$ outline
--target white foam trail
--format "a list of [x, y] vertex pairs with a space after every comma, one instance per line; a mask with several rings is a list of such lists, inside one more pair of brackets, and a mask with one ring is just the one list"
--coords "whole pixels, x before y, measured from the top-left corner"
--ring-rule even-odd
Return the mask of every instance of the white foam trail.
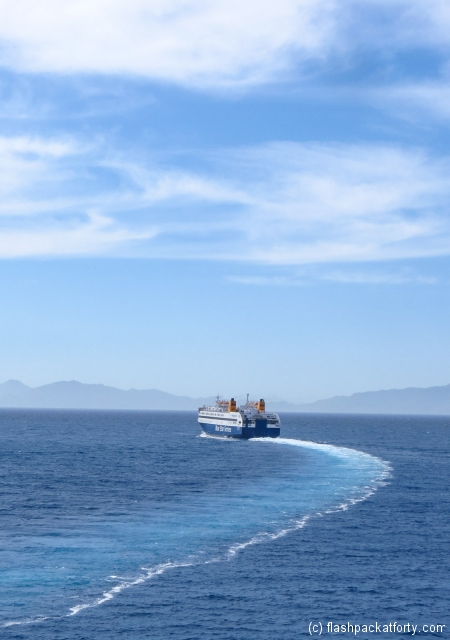
[[[181, 563], [167, 562], [150, 568], [142, 567], [144, 573], [131, 580], [126, 580], [116, 585], [111, 590], [103, 592], [102, 596], [91, 602], [81, 604], [70, 608], [70, 612], [64, 616], [57, 616], [54, 618], [70, 617], [75, 615], [86, 609], [99, 606], [114, 598], [118, 594], [124, 590], [143, 583], [159, 575], [172, 568], [191, 566], [195, 563]], [[2, 627], [8, 627], [16, 625], [31, 624], [41, 622], [51, 617], [40, 617], [14, 621], [10, 621], [3, 624]], [[120, 578], [117, 576], [110, 576], [111, 579]]]
[[228, 550], [227, 554], [227, 558], [230, 559], [238, 553], [249, 546], [256, 544], [260, 544], [272, 541], [280, 538], [295, 530], [303, 528], [311, 517], [311, 515], [307, 515], [300, 520], [296, 522], [291, 526], [278, 532], [274, 533], [262, 532], [257, 534], [246, 542], [233, 544]]
[[343, 458], [359, 456], [369, 459], [375, 460], [383, 464], [389, 464], [382, 460], [382, 459], [367, 453], [351, 448], [324, 443], [319, 443], [298, 439], [281, 438], [253, 438], [248, 441], [253, 442], [260, 442], [278, 444], [284, 444], [324, 451], [332, 455]]
[[[368, 462], [376, 462], [380, 467], [380, 474], [371, 483], [375, 482], [378, 488], [387, 478], [391, 477], [392, 468], [389, 462], [371, 454], [354, 449], [346, 447], [322, 443], [317, 443], [310, 441], [306, 441], [298, 439], [278, 438], [254, 438], [249, 440], [251, 442], [259, 442], [295, 446], [323, 451], [333, 456], [345, 459], [348, 458], [359, 458]], [[356, 502], [361, 501], [357, 498]]]
[[240, 438], [226, 437], [228, 436], [210, 434], [203, 432], [202, 433], [197, 435], [196, 437], [211, 439], [222, 441], [233, 442], [240, 442], [241, 440]]
[[39, 616], [41, 617], [34, 618], [30, 618], [22, 620], [13, 621], [9, 621], [1, 625], [3, 627], [9, 627], [17, 625], [21, 625], [34, 624], [42, 622], [49, 619], [49, 617], [43, 616]]
[[[142, 567], [142, 569], [145, 573], [132, 580], [126, 580], [118, 584], [108, 591], [104, 592], [101, 597], [89, 603], [81, 604], [71, 608], [68, 617], [78, 614], [80, 611], [101, 605], [114, 598], [114, 596], [129, 588], [143, 583], [151, 579], [156, 576], [160, 575], [169, 569], [180, 567], [192, 566], [195, 563], [181, 563], [167, 562], [151, 568]], [[110, 576], [115, 578], [117, 576]]]

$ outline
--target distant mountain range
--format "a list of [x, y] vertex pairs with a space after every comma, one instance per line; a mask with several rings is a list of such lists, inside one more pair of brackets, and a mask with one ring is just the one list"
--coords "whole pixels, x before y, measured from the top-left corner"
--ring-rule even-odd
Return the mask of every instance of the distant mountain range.
[[[108, 410], [195, 410], [203, 404], [213, 404], [216, 397], [194, 398], [174, 395], [154, 389], [144, 390], [131, 389], [123, 390], [99, 384], [85, 384], [75, 381], [63, 381], [32, 388], [16, 380], [10, 380], [0, 385], [0, 407], [7, 408], [103, 409]], [[268, 409], [281, 412], [350, 413], [397, 414], [450, 415], [450, 384], [446, 386], [356, 393], [350, 396], [339, 396], [306, 404], [295, 404], [278, 400], [272, 402], [267, 398]]]
[[63, 381], [32, 388], [16, 380], [10, 380], [0, 386], [0, 407], [19, 408], [94, 409], [135, 410], [195, 410], [204, 403], [214, 403], [216, 398], [193, 398], [174, 395], [154, 389], [144, 390], [131, 389], [124, 390], [99, 384], [85, 384], [75, 381]]
[[425, 388], [416, 388], [396, 389], [357, 393], [350, 396], [339, 396], [314, 402], [309, 404], [299, 405], [298, 411], [328, 413], [408, 414], [425, 415], [450, 415], [450, 385]]

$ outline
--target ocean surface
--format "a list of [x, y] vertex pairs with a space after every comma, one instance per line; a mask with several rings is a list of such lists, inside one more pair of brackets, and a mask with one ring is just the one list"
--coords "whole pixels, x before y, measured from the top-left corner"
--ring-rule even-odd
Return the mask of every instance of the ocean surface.
[[[324, 637], [355, 635], [327, 633], [326, 624], [379, 624], [446, 625], [445, 632], [428, 633], [428, 637], [450, 638], [450, 509], [449, 418], [282, 414], [282, 439], [241, 441], [201, 436], [195, 413], [0, 410], [0, 638], [43, 640], [189, 639], [288, 640], [309, 637], [320, 622]], [[379, 634], [384, 638], [412, 636], [405, 630]], [[375, 637], [361, 632], [359, 638]]]

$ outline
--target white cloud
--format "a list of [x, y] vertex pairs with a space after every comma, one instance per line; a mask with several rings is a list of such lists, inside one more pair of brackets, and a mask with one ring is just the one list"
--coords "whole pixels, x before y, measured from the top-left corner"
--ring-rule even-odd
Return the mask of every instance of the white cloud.
[[93, 168], [100, 168], [100, 163], [91, 158], [89, 147], [79, 145], [69, 140], [31, 138], [23, 137], [0, 137], [0, 258], [39, 256], [91, 255], [103, 253], [125, 243], [154, 237], [156, 230], [150, 224], [144, 229], [132, 230], [120, 224], [108, 213], [98, 211], [96, 205], [100, 203], [105, 211], [110, 199], [102, 183], [91, 184], [92, 180], [89, 171]]
[[3, 43], [1, 58], [4, 64], [20, 70], [62, 72], [130, 73], [183, 84], [212, 85], [255, 83], [273, 79], [275, 74], [289, 66], [293, 51], [306, 59], [322, 54], [330, 38], [330, 19], [336, 0], [280, 0], [275, 3], [268, 0], [118, 0], [41, 0], [38, 4], [33, 0], [0, 0], [0, 39]]
[[133, 232], [116, 225], [113, 219], [90, 212], [81, 223], [73, 224], [73, 221], [67, 221], [63, 224], [41, 224], [36, 230], [20, 229], [8, 229], [0, 233], [0, 257], [5, 258], [37, 257], [42, 256], [65, 257], [75, 255], [82, 256], [106, 254], [119, 245], [146, 240], [155, 235], [150, 229], [145, 232]]
[[369, 271], [356, 270], [346, 271], [330, 271], [325, 273], [320, 276], [321, 280], [346, 284], [378, 284], [397, 285], [413, 283], [416, 284], [433, 285], [438, 282], [437, 278], [430, 276], [426, 276], [412, 273], [406, 270], [395, 272]]
[[447, 50], [450, 43], [450, 10], [447, 0], [366, 0], [362, 2], [358, 0], [341, 0], [336, 3], [335, 16], [335, 29], [338, 34], [339, 41], [347, 50], [362, 47], [386, 53], [386, 46], [389, 51], [420, 46], [442, 47]]
[[372, 268], [364, 269], [347, 268], [338, 270], [326, 266], [319, 268], [304, 268], [301, 273], [292, 272], [283, 275], [265, 276], [227, 276], [228, 281], [251, 286], [304, 286], [318, 281], [333, 282], [344, 284], [375, 284], [391, 285], [416, 284], [433, 285], [438, 282], [437, 278], [415, 273], [408, 269], [392, 270], [373, 270]]
[[240, 153], [234, 156], [236, 174], [243, 175], [242, 188], [247, 181], [247, 203], [239, 227], [251, 241], [246, 251], [240, 245], [244, 257], [257, 261], [278, 264], [297, 264], [330, 261], [356, 261], [390, 259], [447, 253], [450, 249], [448, 208], [447, 201], [450, 185], [448, 174], [448, 161], [432, 161], [419, 151], [376, 146], [276, 144]]
[[399, 83], [395, 85], [367, 91], [366, 96], [372, 104], [376, 104], [381, 108], [386, 109], [400, 118], [406, 119], [429, 127], [429, 117], [445, 120], [450, 119], [450, 86], [447, 78], [433, 82]]
[[6, 205], [8, 212], [12, 212], [13, 204], [9, 197], [13, 194], [18, 194], [21, 188], [26, 188], [26, 184], [36, 184], [40, 182], [48, 181], [51, 174], [50, 168], [53, 162], [70, 155], [76, 151], [70, 141], [58, 140], [45, 140], [22, 136], [20, 137], [0, 137], [0, 192], [1, 196], [0, 203], [0, 216]]
[[[450, 45], [450, 6], [447, 0], [394, 0], [393, 2], [389, 0], [381, 0], [386, 3], [388, 7], [397, 6], [400, 26], [401, 30], [399, 34], [402, 39], [407, 40], [415, 45], [420, 44], [431, 45], [435, 47], [440, 45], [446, 48]], [[378, 4], [377, 0], [374, 1]]]
[[179, 156], [159, 162], [156, 155], [138, 161], [103, 147], [66, 141], [20, 138], [0, 138], [0, 256], [116, 254], [135, 256], [250, 262], [275, 265], [290, 265], [390, 260], [450, 254], [450, 159], [431, 159], [423, 151], [373, 145], [338, 145], [279, 143], [244, 149], [226, 150], [212, 154], [195, 152], [196, 165], [203, 164], [203, 171], [189, 169], [189, 153], [181, 157], [186, 166], [181, 166]]
[[278, 80], [300, 65], [314, 61], [334, 64], [341, 56], [353, 58], [361, 49], [382, 52], [426, 46], [448, 50], [450, 43], [450, 10], [448, 2], [443, 0], [368, 0], [363, 3], [351, 0], [169, 0], [41, 0], [0, 0], [0, 62], [19, 71], [70, 73], [130, 74], [197, 87], [239, 87]]
[[231, 282], [253, 286], [278, 286], [297, 286], [305, 283], [300, 279], [295, 277], [283, 276], [230, 276], [225, 279]]

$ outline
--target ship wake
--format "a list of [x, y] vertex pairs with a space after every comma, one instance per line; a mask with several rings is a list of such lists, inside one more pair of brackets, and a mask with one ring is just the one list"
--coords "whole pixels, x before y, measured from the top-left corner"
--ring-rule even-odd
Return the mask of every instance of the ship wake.
[[[276, 438], [254, 438], [249, 446], [283, 446], [296, 447], [299, 453], [298, 464], [290, 467], [278, 476], [261, 479], [250, 485], [239, 487], [228, 494], [194, 497], [186, 505], [148, 514], [147, 519], [131, 518], [122, 525], [106, 528], [104, 535], [110, 536], [104, 545], [118, 544], [121, 552], [142, 540], [137, 552], [143, 555], [139, 571], [102, 573], [109, 588], [99, 588], [102, 580], [93, 581], [90, 593], [80, 594], [80, 602], [59, 615], [42, 615], [6, 621], [4, 627], [20, 624], [44, 623], [49, 618], [75, 616], [89, 609], [108, 603], [124, 591], [160, 577], [168, 571], [181, 570], [197, 565], [235, 561], [240, 554], [253, 545], [272, 543], [312, 523], [315, 519], [345, 510], [368, 499], [387, 482], [391, 471], [389, 463], [369, 454], [352, 449], [296, 439]], [[221, 439], [221, 442], [238, 441]], [[149, 548], [149, 539], [153, 546]]]

